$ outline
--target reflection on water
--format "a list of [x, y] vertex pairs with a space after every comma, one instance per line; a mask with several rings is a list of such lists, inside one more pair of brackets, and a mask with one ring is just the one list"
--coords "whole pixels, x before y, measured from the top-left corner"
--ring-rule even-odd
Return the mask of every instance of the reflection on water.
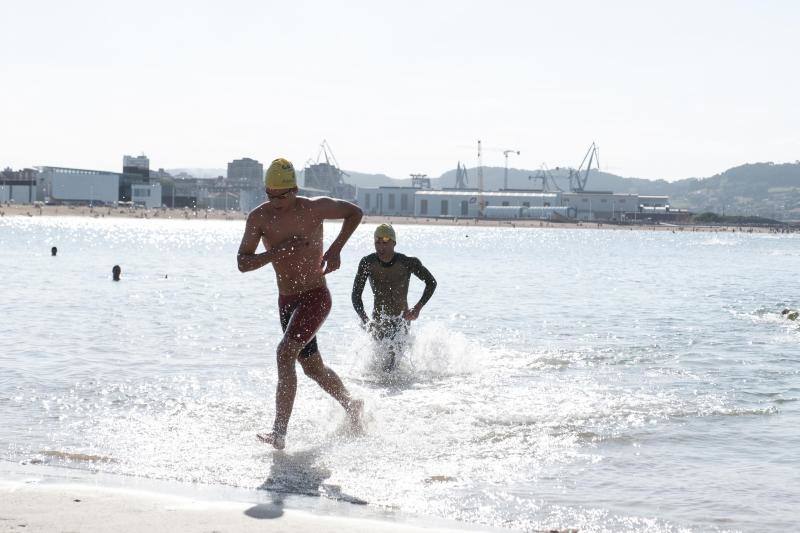
[[[243, 227], [242, 222], [0, 218], [0, 271], [4, 283], [0, 308], [0, 454], [6, 459], [33, 461], [132, 475], [267, 490], [272, 501], [247, 511], [264, 520], [281, 515], [284, 495], [303, 494], [507, 528], [640, 531], [792, 529], [800, 488], [792, 465], [799, 445], [800, 325], [780, 318], [780, 309], [800, 306], [792, 293], [800, 244], [798, 236], [725, 235], [499, 228], [465, 228], [399, 226], [398, 251], [421, 258], [440, 283], [411, 332], [394, 371], [385, 373], [350, 304], [350, 290], [358, 259], [371, 251], [373, 226], [360, 227], [343, 253], [342, 269], [327, 277], [335, 305], [318, 338], [323, 358], [366, 403], [364, 434], [350, 435], [343, 410], [302, 373], [285, 452], [273, 452], [257, 442], [254, 434], [272, 426], [276, 346], [280, 336], [274, 275], [268, 268], [242, 276], [236, 269], [235, 255]], [[111, 283], [110, 266], [121, 264], [124, 280]], [[412, 279], [412, 301], [423, 291]], [[338, 226], [326, 227], [329, 243]]]

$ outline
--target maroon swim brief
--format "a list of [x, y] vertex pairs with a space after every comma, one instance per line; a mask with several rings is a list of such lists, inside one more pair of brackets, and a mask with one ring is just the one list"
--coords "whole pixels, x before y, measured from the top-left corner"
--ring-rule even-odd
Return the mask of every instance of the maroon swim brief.
[[281, 325], [285, 336], [303, 343], [304, 347], [300, 352], [299, 357], [308, 357], [318, 351], [316, 339], [316, 333], [324, 322], [331, 308], [332, 302], [330, 293], [326, 285], [302, 293], [291, 295], [279, 295], [279, 310]]

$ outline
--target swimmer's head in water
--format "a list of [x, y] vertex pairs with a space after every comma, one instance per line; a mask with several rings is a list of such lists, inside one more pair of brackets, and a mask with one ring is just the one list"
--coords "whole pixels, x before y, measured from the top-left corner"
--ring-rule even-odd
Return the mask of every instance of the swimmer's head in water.
[[119, 281], [121, 273], [121, 268], [119, 265], [115, 265], [112, 269], [112, 274], [114, 282], [115, 281]]
[[267, 189], [280, 190], [296, 188], [297, 184], [295, 171], [291, 162], [283, 158], [278, 158], [271, 163], [265, 175], [265, 185]]

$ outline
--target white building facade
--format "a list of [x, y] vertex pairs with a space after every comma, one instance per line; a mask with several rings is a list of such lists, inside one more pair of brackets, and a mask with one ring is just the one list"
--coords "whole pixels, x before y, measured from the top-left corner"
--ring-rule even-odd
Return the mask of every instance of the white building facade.
[[93, 170], [65, 168], [61, 167], [40, 167], [37, 191], [39, 198], [47, 203], [83, 203], [91, 205], [114, 205], [118, 202], [120, 177], [119, 173]]
[[577, 220], [584, 220], [588, 221], [595, 220], [619, 221], [629, 218], [628, 214], [635, 214], [639, 209], [639, 196], [635, 194], [617, 194], [610, 192], [603, 192], [585, 191], [581, 192], [562, 192], [562, 205], [574, 208]]
[[151, 183], [131, 184], [132, 194], [132, 202], [137, 205], [152, 209], [162, 208], [162, 187], [160, 182], [152, 182]]
[[[479, 214], [479, 204], [482, 198], [485, 208], [494, 206], [498, 207], [551, 208], [560, 207], [560, 197], [561, 193], [513, 191], [493, 191], [481, 193], [477, 190], [446, 189], [442, 190], [417, 190], [415, 197], [415, 204], [414, 215], [421, 217], [434, 217], [477, 218]], [[538, 209], [537, 214], [547, 212]], [[499, 210], [504, 213], [509, 210]], [[504, 214], [502, 218], [509, 218]]]
[[563, 218], [588, 221], [621, 221], [635, 219], [645, 210], [650, 209], [669, 210], [669, 198], [665, 196], [640, 196], [636, 194], [618, 194], [606, 191], [556, 192], [513, 190], [487, 191], [481, 192], [475, 189], [446, 189], [438, 190], [414, 187], [383, 187], [371, 188], [359, 187], [357, 194], [357, 202], [366, 215], [466, 218], [478, 218], [480, 211], [479, 204], [483, 201], [483, 216], [487, 218], [520, 218], [543, 219]]
[[412, 187], [398, 187], [384, 186], [386, 187], [370, 188], [359, 187], [357, 191], [356, 198], [357, 203], [364, 213], [370, 215], [405, 216], [414, 216], [415, 210], [415, 194], [421, 189]]

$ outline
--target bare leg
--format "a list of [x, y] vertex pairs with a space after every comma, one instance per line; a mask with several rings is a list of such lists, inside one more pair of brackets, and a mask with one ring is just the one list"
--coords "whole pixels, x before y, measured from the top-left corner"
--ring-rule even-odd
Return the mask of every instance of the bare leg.
[[341, 404], [351, 419], [351, 423], [355, 426], [360, 427], [360, 421], [363, 408], [363, 401], [352, 398], [339, 377], [332, 369], [324, 365], [321, 356], [318, 351], [308, 357], [299, 358], [299, 361], [306, 375], [313, 380], [325, 391]]
[[297, 386], [297, 379], [295, 367], [297, 356], [303, 346], [290, 340], [284, 339], [279, 345], [277, 351], [278, 382], [276, 390], [276, 410], [272, 433], [258, 435], [260, 441], [273, 445], [276, 449], [283, 449], [285, 445], [285, 437], [295, 398]]

